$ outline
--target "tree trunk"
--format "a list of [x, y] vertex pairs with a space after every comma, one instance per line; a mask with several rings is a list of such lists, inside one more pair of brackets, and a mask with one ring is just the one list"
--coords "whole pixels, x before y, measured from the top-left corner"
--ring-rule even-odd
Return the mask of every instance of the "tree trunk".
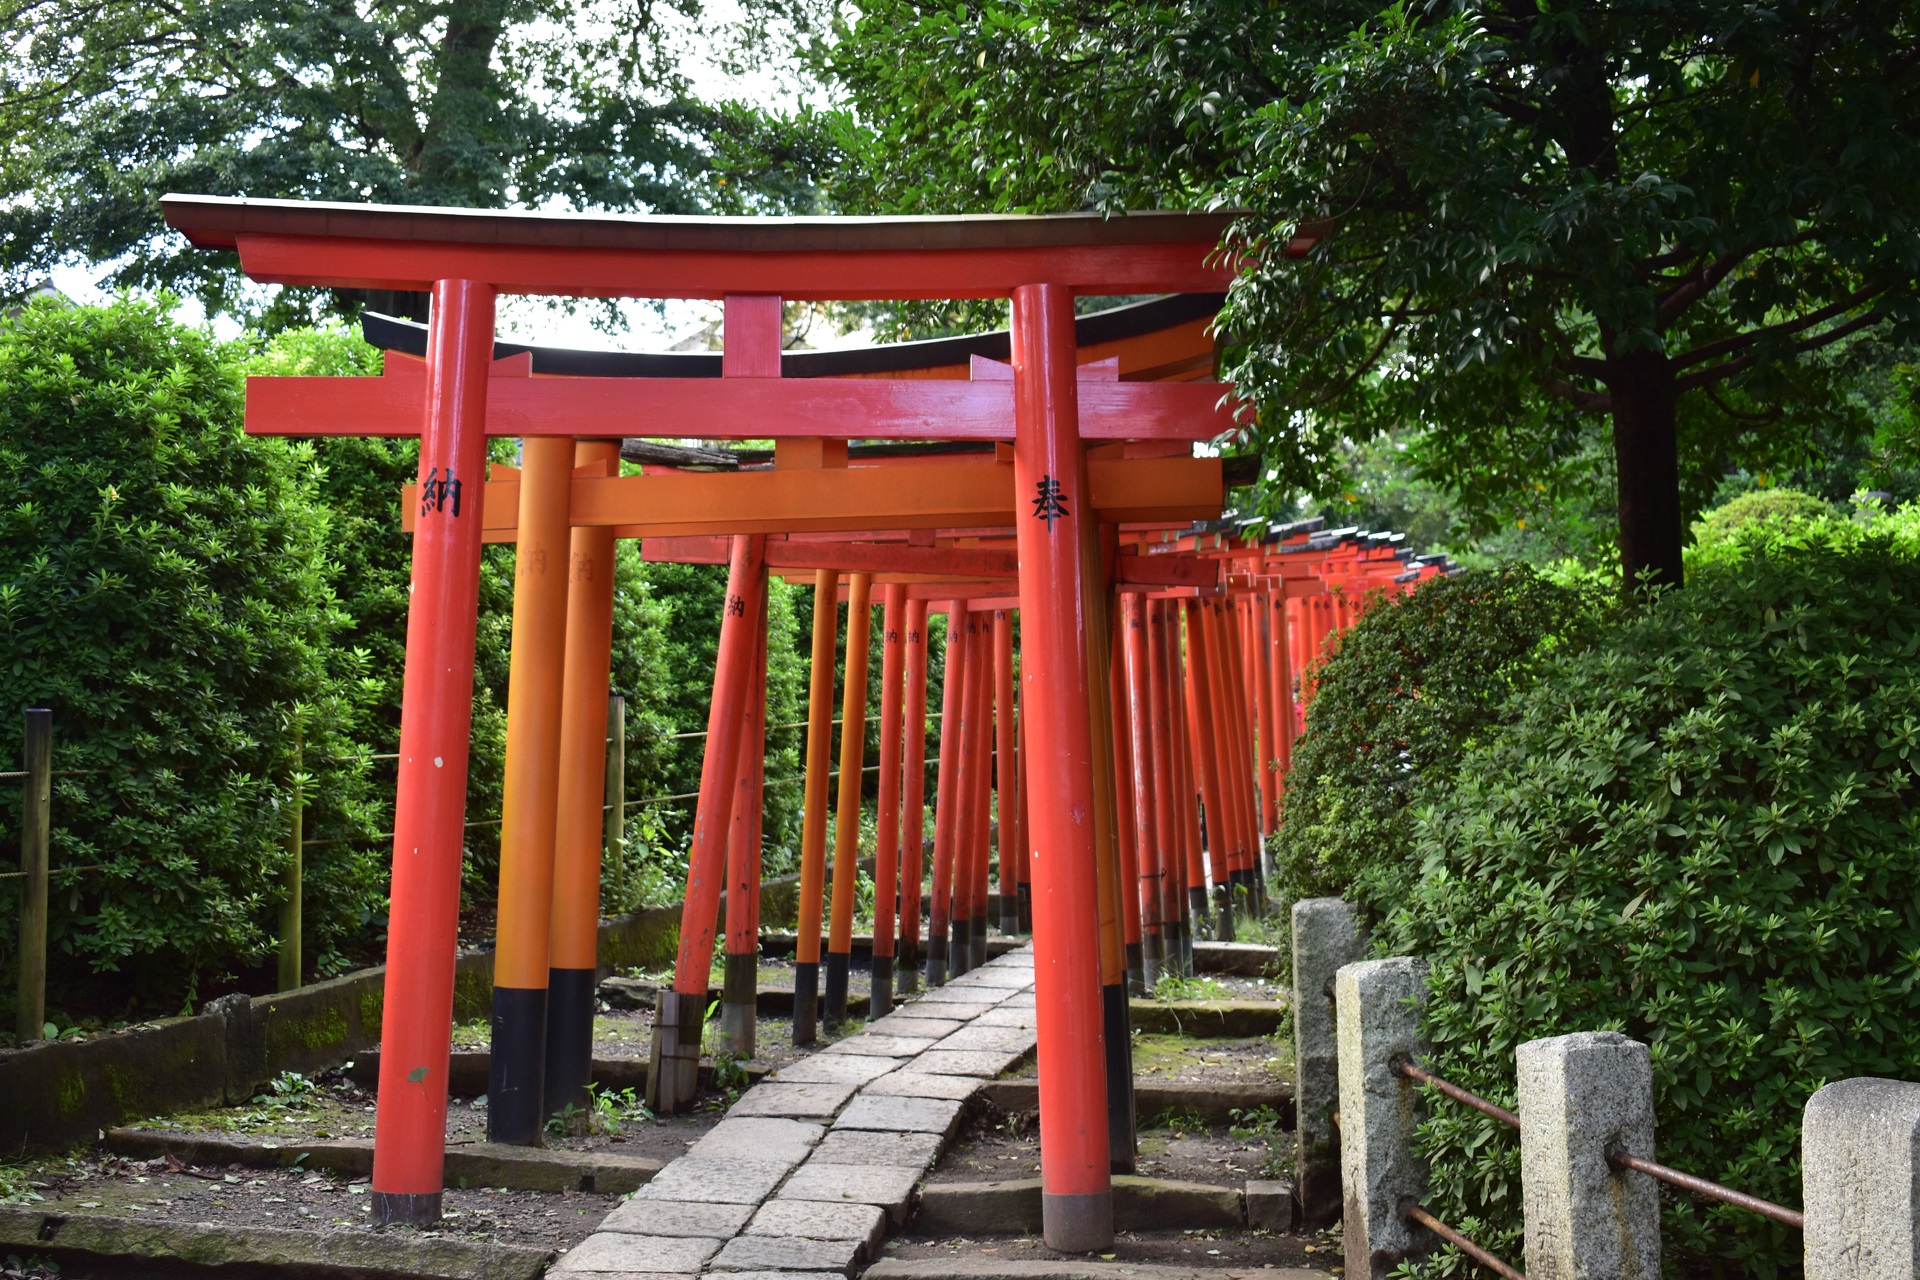
[[1677, 391], [1670, 361], [1659, 353], [1639, 351], [1610, 359], [1606, 380], [1612, 404], [1621, 559], [1627, 593], [1658, 585], [1681, 585], [1683, 578], [1683, 533], [1680, 508], [1677, 437]]

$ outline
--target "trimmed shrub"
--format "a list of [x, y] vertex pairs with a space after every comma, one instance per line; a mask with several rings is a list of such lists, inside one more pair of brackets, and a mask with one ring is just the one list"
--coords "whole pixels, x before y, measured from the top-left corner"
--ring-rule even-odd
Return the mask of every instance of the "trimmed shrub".
[[1768, 525], [1783, 528], [1831, 517], [1835, 511], [1832, 505], [1814, 495], [1793, 488], [1776, 487], [1750, 490], [1705, 513], [1692, 527], [1695, 545], [1709, 547], [1735, 540], [1757, 525]]
[[[1738, 558], [1697, 568], [1692, 581], [1620, 621], [1599, 646], [1561, 659], [1520, 701], [1517, 721], [1470, 751], [1453, 787], [1420, 814], [1414, 844], [1424, 872], [1381, 931], [1381, 953], [1423, 955], [1433, 964], [1426, 1022], [1437, 1072], [1512, 1106], [1515, 1047], [1526, 1040], [1583, 1030], [1614, 1029], [1651, 1044], [1660, 1160], [1780, 1203], [1799, 1204], [1798, 1128], [1803, 1104], [1824, 1082], [1856, 1075], [1914, 1078], [1920, 1071], [1920, 1023], [1913, 1015], [1920, 960], [1920, 817], [1914, 809], [1920, 758], [1920, 561], [1883, 536], [1842, 525], [1828, 540], [1804, 535], [1795, 550], [1768, 549], [1769, 532], [1757, 529]], [[1432, 1163], [1434, 1212], [1503, 1255], [1517, 1256], [1521, 1229], [1517, 1142], [1502, 1126], [1463, 1107], [1437, 1100], [1419, 1138]], [[1674, 1274], [1795, 1273], [1799, 1234], [1756, 1216], [1679, 1194], [1663, 1194], [1667, 1263]]]
[[[48, 706], [55, 716], [50, 968], [56, 991], [89, 972], [118, 971], [143, 1004], [191, 997], [200, 983], [264, 961], [272, 951], [295, 723], [304, 731], [309, 825], [361, 836], [374, 829], [362, 750], [348, 735], [365, 692], [365, 658], [332, 643], [346, 621], [333, 597], [327, 551], [335, 533], [329, 511], [311, 497], [313, 453], [309, 446], [242, 435], [240, 362], [205, 334], [171, 322], [160, 305], [125, 301], [102, 307], [30, 306], [0, 325], [0, 699], [6, 759], [18, 759], [21, 707]], [[358, 845], [317, 849], [307, 867], [308, 938], [321, 963], [383, 893], [380, 861]], [[11, 950], [19, 881], [0, 881], [0, 909]], [[20, 790], [0, 790], [0, 822], [18, 831]]]
[[1507, 720], [1505, 705], [1512, 691], [1529, 683], [1545, 656], [1564, 645], [1581, 643], [1592, 627], [1600, 597], [1556, 585], [1523, 564], [1432, 579], [1408, 596], [1387, 598], [1366, 611], [1314, 673], [1316, 689], [1288, 776], [1281, 824], [1273, 839], [1277, 895], [1286, 898], [1345, 894], [1375, 914], [1400, 898], [1418, 866], [1412, 852], [1413, 806], [1448, 782], [1467, 744]]

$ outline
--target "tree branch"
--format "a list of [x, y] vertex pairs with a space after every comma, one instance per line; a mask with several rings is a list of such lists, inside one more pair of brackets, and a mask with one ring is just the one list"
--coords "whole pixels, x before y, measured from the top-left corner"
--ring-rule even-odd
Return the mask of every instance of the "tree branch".
[[1850, 311], [1863, 302], [1887, 290], [1887, 284], [1879, 284], [1860, 290], [1845, 298], [1790, 321], [1785, 321], [1707, 343], [1672, 358], [1671, 363], [1675, 369], [1684, 369], [1752, 346], [1770, 337], [1794, 334]]
[[1612, 408], [1610, 393], [1585, 391], [1575, 386], [1564, 377], [1553, 375], [1546, 378], [1545, 387], [1551, 393], [1559, 396], [1583, 411], [1598, 413], [1611, 413]]
[[[1675, 388], [1682, 392], [1708, 386], [1751, 368], [1760, 363], [1757, 354], [1733, 359], [1675, 380]], [[1794, 344], [1793, 351], [1795, 355], [1808, 353], [1838, 341], [1885, 318], [1886, 312], [1876, 308], [1823, 333]]]

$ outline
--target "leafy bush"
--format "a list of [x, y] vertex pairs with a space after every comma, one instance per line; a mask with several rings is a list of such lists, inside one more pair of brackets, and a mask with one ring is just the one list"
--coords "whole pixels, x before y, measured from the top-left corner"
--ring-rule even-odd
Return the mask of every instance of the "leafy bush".
[[1317, 669], [1315, 693], [1290, 768], [1281, 825], [1274, 838], [1276, 892], [1285, 899], [1343, 893], [1375, 911], [1399, 899], [1417, 864], [1412, 854], [1412, 806], [1449, 780], [1466, 744], [1506, 720], [1504, 705], [1511, 691], [1528, 683], [1545, 655], [1588, 634], [1598, 608], [1596, 595], [1553, 584], [1525, 565], [1432, 579], [1410, 595], [1383, 601], [1367, 611]]
[[[174, 1001], [208, 978], [263, 960], [271, 949], [296, 724], [304, 733], [310, 823], [350, 834], [372, 830], [365, 765], [347, 731], [360, 712], [366, 661], [333, 643], [345, 622], [331, 590], [332, 516], [312, 495], [313, 452], [307, 445], [245, 437], [240, 430], [242, 388], [236, 359], [204, 334], [171, 323], [160, 305], [124, 301], [105, 307], [30, 306], [0, 326], [0, 698], [5, 759], [19, 759], [21, 707], [53, 710], [55, 762], [50, 963], [56, 988], [89, 972], [120, 971], [135, 994]], [[306, 870], [309, 944], [322, 955], [358, 927], [366, 904], [381, 893], [380, 863], [363, 848], [345, 844], [316, 851]], [[0, 881], [0, 919], [16, 920], [19, 881]], [[20, 790], [0, 790], [5, 826], [18, 831]]]
[[[1611, 1028], [1651, 1044], [1661, 1160], [1787, 1205], [1799, 1203], [1798, 1124], [1805, 1101], [1824, 1082], [1860, 1074], [1913, 1078], [1920, 1069], [1920, 1026], [1911, 1015], [1920, 963], [1920, 818], [1914, 807], [1920, 765], [1920, 561], [1886, 535], [1836, 521], [1825, 538], [1801, 532], [1793, 549], [1769, 548], [1773, 533], [1756, 527], [1737, 558], [1696, 568], [1693, 581], [1624, 619], [1593, 649], [1564, 657], [1520, 701], [1517, 723], [1480, 743], [1460, 766], [1455, 787], [1420, 815], [1415, 841], [1423, 875], [1382, 931], [1385, 952], [1426, 956], [1433, 964], [1425, 1021], [1439, 1073], [1511, 1106], [1516, 1045], [1536, 1037]], [[1420, 1137], [1433, 1162], [1436, 1213], [1509, 1257], [1518, 1254], [1518, 1146], [1497, 1124], [1459, 1106], [1438, 1102]], [[1677, 1194], [1663, 1194], [1667, 1256], [1677, 1273], [1794, 1272], [1799, 1235], [1758, 1217]]]
[[1711, 546], [1732, 541], [1754, 525], [1790, 526], [1832, 516], [1834, 509], [1829, 503], [1813, 495], [1792, 488], [1774, 487], [1750, 490], [1705, 513], [1693, 526], [1694, 542], [1699, 545]]

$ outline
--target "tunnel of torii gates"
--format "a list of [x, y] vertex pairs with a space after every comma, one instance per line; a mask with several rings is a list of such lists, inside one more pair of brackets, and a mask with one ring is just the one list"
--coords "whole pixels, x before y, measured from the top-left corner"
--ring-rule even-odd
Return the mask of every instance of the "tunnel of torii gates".
[[[981, 961], [989, 913], [989, 789], [1003, 797], [999, 920], [1034, 936], [1044, 1233], [1051, 1247], [1082, 1252], [1112, 1243], [1111, 1173], [1133, 1159], [1126, 973], [1186, 967], [1190, 920], [1210, 907], [1228, 928], [1236, 894], [1258, 904], [1260, 836], [1271, 829], [1299, 704], [1295, 674], [1379, 587], [1402, 587], [1440, 570], [1373, 538], [1215, 528], [1225, 497], [1221, 459], [1191, 453], [1236, 429], [1237, 402], [1211, 374], [1210, 343], [1180, 361], [1180, 327], [1083, 351], [1076, 296], [1218, 294], [1233, 268], [1216, 250], [1225, 219], [1201, 215], [778, 219], [528, 214], [168, 195], [166, 220], [198, 246], [232, 250], [259, 283], [430, 292], [422, 359], [391, 353], [381, 378], [249, 378], [245, 429], [254, 435], [419, 437], [419, 476], [403, 507], [413, 539], [372, 1196], [376, 1223], [432, 1223], [440, 1213], [480, 551], [489, 538], [517, 545], [496, 955], [490, 1131], [500, 1140], [537, 1141], [541, 1117], [585, 1086], [590, 1050], [615, 537], [638, 537], [651, 558], [730, 565], [674, 981], [656, 1011], [650, 1093], [665, 1112], [692, 1101], [723, 887], [729, 1036], [750, 1038], [764, 720], [766, 577], [775, 571], [817, 586], [803, 828], [800, 975], [819, 977], [837, 603], [849, 603], [846, 693], [826, 964], [826, 1017], [845, 1016], [873, 588], [883, 596], [876, 944], [918, 981], [928, 617], [948, 619], [926, 977], [932, 983]], [[719, 376], [535, 376], [530, 352], [496, 358], [494, 303], [500, 294], [721, 299], [725, 310]], [[900, 362], [876, 375], [782, 376], [781, 301], [1009, 297], [1008, 361]], [[620, 475], [626, 437], [774, 440], [771, 465], [713, 472], [658, 464]], [[488, 436], [521, 439], [520, 468], [487, 467]], [[875, 959], [875, 1012], [890, 1002], [893, 966]], [[918, 442], [919, 448], [849, 448], [849, 441]], [[1012, 642], [1020, 629], [1017, 713]]]

